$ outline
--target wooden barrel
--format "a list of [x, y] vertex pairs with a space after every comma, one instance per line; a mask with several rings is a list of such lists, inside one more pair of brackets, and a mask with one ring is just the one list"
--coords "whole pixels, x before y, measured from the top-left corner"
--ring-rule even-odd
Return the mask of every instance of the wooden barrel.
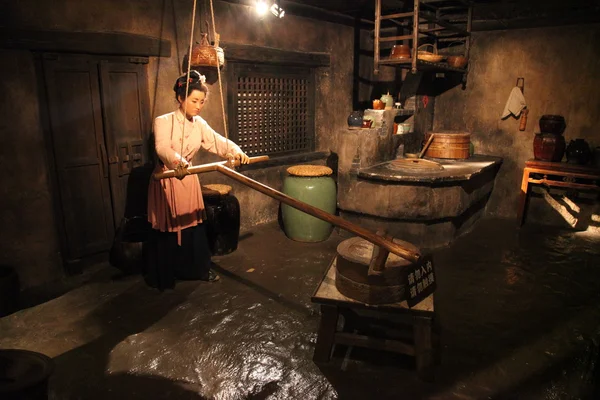
[[[405, 267], [412, 263], [392, 253], [388, 257], [383, 274], [378, 276], [369, 276], [368, 271], [374, 245], [358, 236], [342, 241], [337, 247], [336, 272], [335, 284], [340, 293], [352, 299], [368, 304], [383, 304], [400, 302], [406, 298], [405, 284], [402, 272]], [[412, 246], [411, 250], [418, 252], [417, 248]]]
[[448, 159], [468, 159], [470, 156], [470, 133], [462, 131], [442, 131], [426, 133], [425, 140], [426, 143], [431, 134], [436, 134], [432, 142], [429, 146], [425, 154], [426, 157]]

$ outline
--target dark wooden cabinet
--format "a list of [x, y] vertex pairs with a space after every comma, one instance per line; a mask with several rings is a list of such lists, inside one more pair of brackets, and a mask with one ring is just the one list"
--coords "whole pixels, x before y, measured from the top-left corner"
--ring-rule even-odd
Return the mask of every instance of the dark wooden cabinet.
[[131, 171], [145, 163], [145, 146], [150, 131], [146, 65], [135, 59], [136, 63], [132, 63], [125, 59], [105, 59], [101, 57], [80, 55], [58, 55], [50, 54], [43, 57], [44, 80], [49, 119], [49, 129], [52, 157], [55, 166], [57, 208], [63, 234], [63, 259], [69, 263], [108, 250], [112, 243], [115, 228], [125, 214], [128, 181]]

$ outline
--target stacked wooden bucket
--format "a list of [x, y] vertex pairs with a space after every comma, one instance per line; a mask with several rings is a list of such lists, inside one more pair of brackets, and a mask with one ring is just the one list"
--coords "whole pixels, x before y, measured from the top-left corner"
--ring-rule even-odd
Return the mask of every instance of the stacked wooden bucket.
[[425, 137], [425, 142], [427, 142], [432, 134], [435, 136], [425, 153], [425, 157], [447, 159], [468, 159], [470, 156], [470, 151], [471, 143], [470, 138], [471, 134], [469, 132], [461, 131], [440, 131], [436, 132], [428, 132]]

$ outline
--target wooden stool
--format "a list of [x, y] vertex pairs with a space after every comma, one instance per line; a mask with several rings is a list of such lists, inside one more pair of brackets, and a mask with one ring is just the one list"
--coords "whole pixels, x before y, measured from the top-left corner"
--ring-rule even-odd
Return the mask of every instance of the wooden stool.
[[585, 190], [600, 191], [600, 169], [594, 167], [558, 162], [553, 162], [533, 160], [529, 160], [525, 164], [523, 172], [521, 188], [519, 199], [519, 205], [517, 217], [518, 226], [522, 226], [525, 221], [529, 197], [532, 185], [543, 185], [547, 187], [556, 187], [575, 190]]
[[[380, 305], [369, 305], [349, 298], [341, 294], [335, 286], [335, 263], [335, 257], [312, 297], [311, 302], [320, 304], [321, 318], [313, 360], [317, 362], [328, 362], [331, 357], [333, 346], [337, 344], [375, 349], [410, 355], [415, 357], [418, 376], [424, 380], [432, 380], [434, 360], [437, 346], [437, 336], [434, 332], [435, 327], [433, 294], [413, 308], [409, 308], [406, 301], [396, 303]], [[352, 329], [356, 324], [369, 319], [378, 319], [381, 321], [400, 320], [413, 327], [408, 342], [394, 338], [369, 336], [355, 333]], [[337, 329], [340, 314], [344, 316], [345, 323], [341, 331]]]

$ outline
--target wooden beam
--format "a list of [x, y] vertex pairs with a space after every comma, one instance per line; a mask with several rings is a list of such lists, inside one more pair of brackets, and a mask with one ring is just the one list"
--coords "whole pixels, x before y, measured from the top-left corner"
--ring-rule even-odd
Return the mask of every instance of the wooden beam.
[[[358, 25], [363, 29], [369, 29], [373, 27], [374, 23], [373, 21], [357, 16], [347, 15], [349, 14], [329, 10], [325, 8], [297, 2], [295, 1], [283, 0], [280, 5], [284, 9], [286, 16], [290, 15], [339, 24], [343, 25], [352, 26]], [[222, 0], [220, 1], [252, 8], [255, 8], [255, 0]]]
[[470, 33], [463, 29], [455, 25], [443, 20], [436, 18], [436, 16], [426, 12], [422, 12], [419, 17], [436, 24], [445, 28], [464, 35], [468, 36]]
[[382, 37], [378, 40], [381, 42], [398, 41], [410, 39], [413, 39], [413, 35], [401, 35], [403, 36], [398, 36]]
[[271, 64], [279, 64], [312, 67], [328, 67], [331, 63], [331, 58], [329, 53], [303, 52], [283, 50], [275, 48], [241, 44], [233, 43], [220, 43], [225, 53], [225, 60], [243, 62], [251, 62]]
[[411, 17], [414, 15], [413, 12], [407, 12], [403, 13], [398, 13], [394, 14], [384, 15], [381, 16], [381, 20], [391, 19], [400, 18], [404, 18]]
[[170, 41], [147, 36], [124, 33], [89, 32], [49, 31], [25, 30], [0, 28], [0, 48], [17, 49], [23, 49], [35, 51], [79, 53], [132, 56], [148, 56], [171, 57], [171, 46]]

